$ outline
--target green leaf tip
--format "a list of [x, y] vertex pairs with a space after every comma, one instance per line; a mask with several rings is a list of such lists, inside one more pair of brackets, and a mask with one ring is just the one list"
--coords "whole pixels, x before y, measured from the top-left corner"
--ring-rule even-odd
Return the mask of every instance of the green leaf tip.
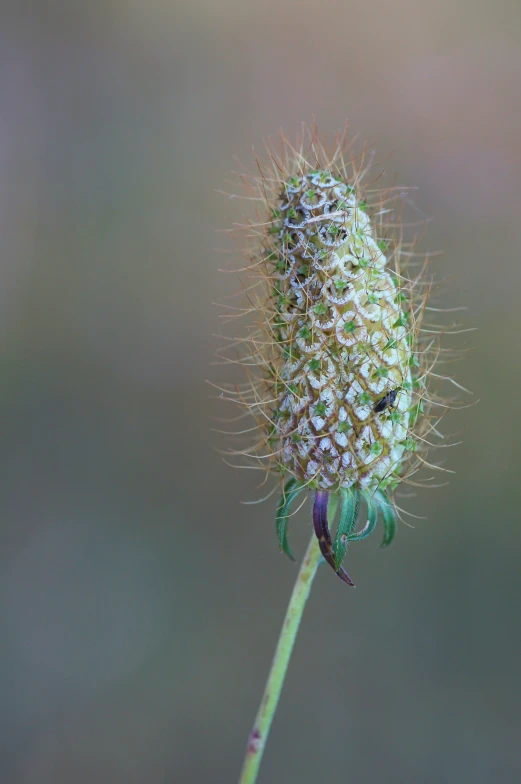
[[336, 532], [335, 539], [333, 546], [335, 569], [339, 569], [346, 554], [348, 541], [350, 540], [351, 532], [355, 526], [358, 515], [360, 502], [360, 491], [350, 488], [341, 490], [342, 502], [340, 517]]
[[368, 537], [374, 530], [377, 524], [378, 512], [378, 507], [373, 502], [371, 496], [367, 493], [363, 493], [364, 499], [367, 505], [367, 513], [368, 517], [367, 522], [363, 529], [359, 532], [351, 533], [347, 536], [348, 541], [360, 541]]
[[288, 556], [291, 560], [295, 560], [289, 545], [287, 534], [287, 527], [290, 510], [294, 500], [304, 487], [304, 484], [300, 482], [295, 478], [291, 478], [286, 484], [278, 506], [276, 518], [276, 530], [280, 550]]
[[[361, 491], [354, 488], [341, 489], [342, 507], [333, 545], [334, 561], [335, 569], [338, 569], [344, 560], [349, 542], [363, 541], [373, 533], [377, 525], [379, 513], [382, 517], [384, 526], [384, 535], [380, 547], [388, 547], [392, 542], [396, 533], [397, 521], [393, 505], [382, 489], [375, 492]], [[360, 504], [362, 497], [367, 507], [367, 522], [361, 530], [355, 532], [355, 528], [359, 515]]]
[[384, 524], [384, 536], [381, 543], [381, 547], [384, 548], [390, 546], [394, 539], [396, 531], [397, 525], [396, 515], [392, 504], [383, 490], [378, 490], [375, 496], [375, 500], [382, 515]]

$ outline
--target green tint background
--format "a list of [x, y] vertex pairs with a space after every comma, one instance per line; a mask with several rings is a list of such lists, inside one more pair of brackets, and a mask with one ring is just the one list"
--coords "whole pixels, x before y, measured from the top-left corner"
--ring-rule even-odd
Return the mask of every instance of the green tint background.
[[[218, 410], [203, 379], [220, 379], [221, 368], [209, 368], [220, 324], [213, 302], [236, 285], [218, 272], [228, 240], [215, 233], [237, 218], [237, 204], [219, 195], [238, 159], [251, 167], [252, 149], [281, 126], [293, 137], [301, 121], [316, 118], [326, 139], [349, 118], [352, 131], [377, 147], [377, 162], [401, 183], [418, 185], [417, 208], [432, 218], [422, 248], [446, 251], [437, 262], [439, 277], [450, 277], [444, 303], [468, 306], [467, 325], [479, 327], [459, 343], [474, 348], [457, 368], [458, 380], [473, 389], [479, 405], [452, 416], [446, 428], [465, 441], [446, 456], [456, 473], [448, 486], [407, 500], [410, 511], [429, 516], [410, 529], [402, 525], [392, 550], [379, 551], [376, 538], [351, 549], [348, 567], [359, 587], [350, 591], [326, 569], [319, 572], [262, 770], [259, 784], [308, 784], [333, 781], [396, 784], [510, 784], [521, 778], [520, 731], [520, 349], [521, 7], [517, 1], [427, 0], [211, 2], [19, 2], [0, 12], [0, 291], [2, 416], [0, 502], [1, 675], [0, 780], [3, 784], [232, 784], [235, 780], [296, 568], [278, 554], [273, 528], [275, 500], [248, 508], [238, 502], [256, 497], [251, 472], [232, 471], [213, 450], [224, 443], [209, 429]], [[295, 550], [301, 553], [311, 528], [308, 509], [293, 524]]]

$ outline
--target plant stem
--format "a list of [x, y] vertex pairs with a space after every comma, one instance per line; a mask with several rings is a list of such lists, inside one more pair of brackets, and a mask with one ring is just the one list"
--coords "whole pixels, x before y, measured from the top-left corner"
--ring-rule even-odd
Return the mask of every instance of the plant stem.
[[315, 574], [321, 559], [321, 554], [317, 540], [313, 533], [296, 580], [281, 631], [261, 702], [249, 739], [239, 784], [252, 784], [256, 781], [266, 742], [282, 689], [298, 629]]

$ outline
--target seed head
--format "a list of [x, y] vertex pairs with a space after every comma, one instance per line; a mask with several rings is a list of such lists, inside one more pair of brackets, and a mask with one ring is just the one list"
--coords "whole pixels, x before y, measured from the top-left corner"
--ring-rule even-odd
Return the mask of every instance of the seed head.
[[[377, 499], [391, 508], [386, 491], [392, 491], [425, 464], [426, 435], [436, 429], [430, 414], [432, 399], [427, 393], [427, 380], [439, 350], [438, 335], [419, 331], [430, 284], [425, 275], [427, 262], [415, 253], [416, 238], [404, 241], [401, 219], [403, 188], [378, 189], [371, 179], [371, 161], [365, 150], [355, 156], [342, 134], [331, 153], [318, 140], [316, 131], [305, 129], [302, 140], [295, 148], [282, 135], [280, 152], [268, 148], [270, 168], [259, 167], [259, 174], [241, 178], [258, 211], [255, 219], [237, 227], [247, 240], [246, 295], [249, 306], [243, 313], [251, 318], [240, 341], [241, 353], [230, 360], [244, 363], [248, 381], [229, 394], [256, 421], [255, 440], [247, 449], [234, 451], [265, 471], [288, 479], [277, 519], [287, 521], [287, 498], [306, 488], [316, 490], [322, 522], [328, 494], [364, 495], [369, 505]], [[337, 550], [357, 535], [350, 529], [342, 531]], [[340, 567], [330, 540], [330, 554], [336, 566]], [[284, 550], [285, 528], [279, 539]]]

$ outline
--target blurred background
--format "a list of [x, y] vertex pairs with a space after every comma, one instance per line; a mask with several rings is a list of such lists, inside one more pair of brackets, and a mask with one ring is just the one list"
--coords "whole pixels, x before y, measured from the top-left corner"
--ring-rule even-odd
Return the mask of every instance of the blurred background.
[[[278, 554], [273, 528], [275, 499], [251, 508], [238, 503], [256, 497], [251, 474], [222, 464], [210, 417], [221, 414], [204, 379], [220, 380], [221, 368], [209, 368], [220, 328], [215, 301], [237, 286], [219, 271], [229, 241], [217, 233], [239, 217], [239, 205], [221, 195], [238, 160], [252, 167], [252, 144], [262, 156], [262, 140], [282, 127], [290, 137], [315, 117], [326, 142], [349, 119], [352, 132], [377, 148], [376, 163], [401, 184], [418, 186], [414, 203], [432, 219], [421, 249], [445, 251], [437, 263], [439, 278], [450, 276], [444, 304], [469, 306], [464, 321], [479, 331], [463, 335], [459, 345], [472, 348], [456, 374], [481, 402], [452, 416], [447, 428], [464, 441], [446, 456], [456, 474], [445, 489], [419, 491], [406, 508], [429, 519], [400, 527], [396, 545], [384, 553], [375, 538], [351, 550], [349, 568], [359, 587], [351, 592], [325, 568], [317, 577], [259, 779], [260, 784], [330, 782], [511, 783], [521, 778], [520, 645], [520, 349], [521, 7], [516, 0], [490, 2], [405, 0], [366, 3], [299, 0], [190, 2], [93, 0], [28, 3], [17, 0], [0, 12], [0, 158], [2, 474], [0, 485], [1, 692], [0, 777], [2, 784], [235, 783], [297, 566]], [[310, 531], [309, 509], [294, 520], [294, 549], [301, 554]]]

